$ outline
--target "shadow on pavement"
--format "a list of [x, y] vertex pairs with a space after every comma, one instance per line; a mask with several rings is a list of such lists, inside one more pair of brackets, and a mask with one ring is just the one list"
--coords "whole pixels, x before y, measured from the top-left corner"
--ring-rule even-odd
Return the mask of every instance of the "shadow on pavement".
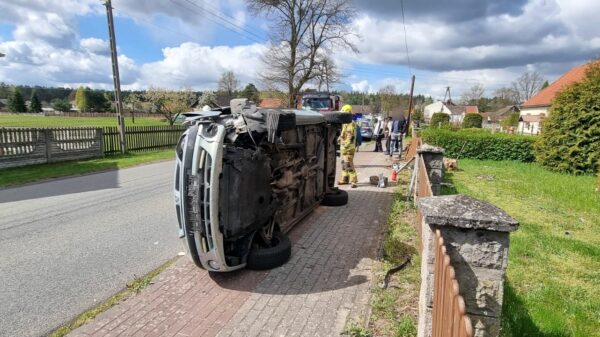
[[50, 197], [106, 189], [119, 188], [119, 172], [115, 163], [106, 168], [107, 172], [95, 173], [81, 176], [61, 178], [45, 182], [35, 183], [22, 186], [4, 189], [0, 189], [0, 204], [4, 203]]
[[[360, 187], [356, 189], [347, 189], [349, 196], [349, 204], [341, 207], [319, 207], [306, 219], [301, 222], [289, 232], [292, 242], [292, 256], [289, 262], [277, 268], [267, 271], [242, 270], [231, 273], [210, 273], [210, 278], [223, 288], [239, 291], [269, 294], [303, 294], [318, 293], [341, 289], [362, 284], [370, 280], [372, 261], [376, 259], [383, 236], [383, 232], [392, 200], [394, 188], [379, 189], [375, 188], [364, 189]], [[256, 287], [253, 278], [263, 278]]]

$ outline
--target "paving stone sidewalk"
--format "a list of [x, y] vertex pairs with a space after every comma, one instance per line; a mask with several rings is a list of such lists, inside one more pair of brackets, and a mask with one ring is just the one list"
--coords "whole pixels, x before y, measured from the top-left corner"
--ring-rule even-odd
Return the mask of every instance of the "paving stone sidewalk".
[[244, 270], [226, 274], [210, 274], [196, 267], [186, 258], [182, 258], [162, 273], [140, 294], [104, 312], [87, 324], [73, 331], [69, 336], [339, 336], [348, 322], [362, 320], [368, 315], [371, 281], [371, 269], [379, 251], [385, 222], [392, 202], [394, 188], [381, 189], [368, 185], [369, 176], [383, 173], [389, 177], [389, 162], [381, 153], [358, 152], [354, 158], [359, 177], [359, 189], [346, 188], [349, 194], [349, 204], [341, 207], [319, 207], [289, 233], [293, 244], [291, 260], [286, 264], [273, 270], [260, 272]]

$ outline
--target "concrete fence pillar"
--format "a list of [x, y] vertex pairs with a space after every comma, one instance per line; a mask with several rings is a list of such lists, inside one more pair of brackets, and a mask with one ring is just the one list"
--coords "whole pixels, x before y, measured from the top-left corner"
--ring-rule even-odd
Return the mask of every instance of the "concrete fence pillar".
[[419, 208], [422, 215], [421, 225], [423, 244], [423, 253], [421, 271], [421, 287], [419, 309], [419, 337], [431, 336], [431, 318], [433, 298], [434, 246], [433, 241], [435, 230], [439, 229], [444, 240], [445, 245], [455, 271], [461, 294], [465, 300], [467, 316], [471, 319], [475, 337], [499, 337], [505, 274], [508, 262], [509, 244], [509, 233], [518, 228], [518, 222], [500, 209], [488, 203], [462, 195], [424, 197], [419, 200]]
[[441, 194], [441, 185], [443, 178], [443, 156], [444, 152], [443, 148], [434, 146], [427, 144], [423, 144], [417, 149], [417, 153], [422, 156], [425, 166], [427, 170], [431, 186], [432, 193], [437, 196]]

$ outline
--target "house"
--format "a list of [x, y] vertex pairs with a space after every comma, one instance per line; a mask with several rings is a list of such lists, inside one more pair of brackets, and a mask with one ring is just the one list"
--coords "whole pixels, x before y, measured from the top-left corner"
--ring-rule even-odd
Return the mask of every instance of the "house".
[[566, 87], [574, 83], [582, 81], [585, 77], [589, 64], [584, 64], [570, 70], [558, 79], [525, 102], [521, 107], [519, 124], [518, 128], [518, 132], [524, 134], [538, 134], [541, 130], [541, 126], [543, 119], [549, 115], [549, 109], [555, 97]]
[[280, 108], [284, 107], [286, 103], [283, 99], [277, 98], [265, 98], [260, 100], [259, 107], [264, 108]]
[[461, 124], [464, 118], [465, 114], [470, 113], [479, 113], [478, 106], [458, 105], [454, 104], [450, 99], [446, 102], [439, 101], [428, 105], [424, 107], [424, 117], [426, 121], [430, 120], [434, 113], [438, 113], [441, 112], [450, 115], [450, 122], [454, 124]]
[[515, 105], [510, 105], [505, 107], [504, 107], [492, 112], [485, 112], [481, 113], [483, 120], [483, 128], [494, 129], [498, 128], [501, 121], [508, 117], [513, 113], [520, 113], [520, 108]]

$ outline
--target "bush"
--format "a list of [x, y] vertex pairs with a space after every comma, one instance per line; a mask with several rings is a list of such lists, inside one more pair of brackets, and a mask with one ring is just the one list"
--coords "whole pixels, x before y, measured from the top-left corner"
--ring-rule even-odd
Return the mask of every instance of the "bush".
[[466, 129], [455, 131], [440, 129], [428, 129], [422, 131], [423, 142], [429, 144], [439, 146], [445, 149], [444, 156], [455, 158], [467, 158], [485, 160], [515, 160], [525, 162], [534, 161], [533, 146], [535, 139], [529, 136], [513, 135], [498, 133], [493, 134], [485, 130], [477, 129]]
[[463, 120], [462, 127], [465, 128], [482, 128], [482, 125], [483, 119], [481, 115], [477, 113], [467, 113], [464, 118]]
[[511, 126], [517, 128], [519, 123], [520, 113], [518, 112], [513, 112], [506, 118], [501, 121], [501, 126], [505, 129], [509, 129]]
[[433, 114], [430, 123], [431, 126], [436, 128], [440, 126], [449, 124], [450, 118], [450, 116], [445, 113], [439, 112]]
[[600, 61], [589, 66], [585, 79], [566, 88], [555, 98], [550, 109], [549, 117], [544, 120], [542, 134], [535, 148], [537, 161], [552, 170], [578, 174], [595, 172], [597, 163], [600, 159]]

